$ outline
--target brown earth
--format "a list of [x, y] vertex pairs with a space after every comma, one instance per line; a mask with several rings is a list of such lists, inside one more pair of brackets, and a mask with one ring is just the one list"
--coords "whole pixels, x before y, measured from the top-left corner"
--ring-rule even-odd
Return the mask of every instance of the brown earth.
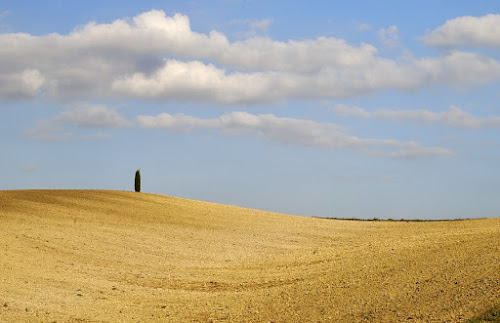
[[500, 218], [475, 220], [438, 222], [341, 221], [291, 216], [151, 194], [109, 191], [0, 191], [0, 322], [104, 322], [193, 321], [320, 322], [337, 321], [348, 322], [369, 321], [398, 322], [402, 321], [449, 322], [462, 321], [482, 313], [500, 300]]

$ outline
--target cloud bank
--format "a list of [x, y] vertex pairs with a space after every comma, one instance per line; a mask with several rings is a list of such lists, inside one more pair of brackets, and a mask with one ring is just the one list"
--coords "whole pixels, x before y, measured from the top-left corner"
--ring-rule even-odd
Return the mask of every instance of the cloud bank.
[[140, 128], [158, 128], [176, 132], [188, 132], [206, 130], [211, 130], [226, 134], [260, 138], [281, 143], [303, 146], [311, 146], [332, 149], [347, 149], [366, 154], [397, 158], [415, 159], [427, 157], [452, 156], [452, 152], [446, 149], [438, 147], [425, 147], [415, 142], [403, 142], [392, 139], [383, 139], [361, 138], [343, 133], [338, 125], [330, 123], [324, 123], [308, 120], [278, 117], [272, 114], [255, 115], [244, 112], [234, 112], [222, 115], [218, 118], [204, 119], [182, 114], [173, 114], [164, 113], [154, 116], [141, 115], [137, 117], [137, 123]]
[[[81, 103], [62, 110], [60, 113], [51, 118], [40, 120], [35, 128], [26, 133], [29, 138], [40, 140], [68, 140], [77, 138], [84, 139], [106, 139], [112, 137], [108, 134], [99, 133], [91, 135], [75, 135], [72, 128], [99, 130], [117, 128], [136, 127], [144, 129], [162, 129], [178, 133], [186, 133], [204, 131], [214, 131], [224, 135], [252, 137], [289, 145], [312, 147], [317, 147], [325, 149], [347, 149], [352, 151], [377, 157], [384, 157], [414, 159], [444, 156], [453, 156], [453, 152], [447, 149], [439, 147], [426, 147], [414, 141], [404, 142], [392, 139], [361, 138], [345, 133], [341, 127], [333, 123], [319, 122], [311, 120], [280, 117], [270, 114], [261, 114], [257, 115], [244, 112], [233, 112], [209, 119], [205, 119], [183, 114], [173, 114], [163, 113], [154, 116], [148, 115], [138, 115], [134, 123], [129, 121], [115, 109], [106, 106], [86, 103]], [[335, 109], [344, 109], [346, 115], [357, 110], [353, 108], [339, 106]], [[369, 113], [360, 108], [356, 108], [363, 113]]]
[[[500, 61], [474, 53], [455, 51], [444, 53], [437, 57], [389, 59], [379, 56], [377, 48], [369, 44], [351, 44], [340, 38], [320, 37], [313, 39], [279, 41], [264, 37], [253, 37], [239, 41], [231, 41], [223, 34], [217, 31], [202, 33], [191, 30], [189, 18], [183, 14], [166, 15], [163, 11], [151, 10], [130, 19], [120, 19], [108, 24], [92, 22], [65, 35], [53, 34], [38, 36], [22, 33], [0, 33], [0, 100], [17, 100], [35, 97], [57, 101], [134, 98], [162, 101], [200, 101], [225, 104], [250, 104], [292, 99], [330, 99], [356, 96], [387, 89], [410, 91], [434, 84], [457, 85], [473, 85], [500, 80]], [[442, 44], [449, 28], [445, 26], [426, 36], [425, 41], [430, 44]], [[381, 31], [385, 41], [394, 43], [397, 39], [397, 26], [392, 26]], [[255, 28], [266, 28], [271, 21], [256, 22]], [[497, 16], [476, 19], [496, 21]], [[500, 38], [495, 36], [487, 44], [493, 44]]]
[[[28, 136], [38, 139], [68, 139], [75, 136], [71, 128], [106, 129], [139, 126], [143, 128], [162, 128], [175, 132], [207, 130], [233, 135], [256, 137], [282, 143], [331, 149], [346, 149], [370, 155], [412, 159], [425, 157], [453, 155], [452, 151], [439, 147], [427, 147], [415, 142], [403, 142], [393, 139], [360, 138], [346, 133], [335, 124], [307, 120], [278, 117], [272, 114], [255, 115], [244, 112], [233, 112], [210, 120], [180, 114], [140, 115], [133, 124], [116, 110], [103, 105], [73, 103], [78, 102], [113, 102], [125, 100], [150, 100], [160, 103], [175, 101], [245, 106], [291, 100], [315, 100], [354, 97], [387, 90], [412, 91], [431, 86], [474, 86], [500, 81], [500, 63], [496, 58], [454, 48], [480, 46], [498, 48], [498, 14], [479, 17], [462, 17], [448, 21], [422, 38], [427, 45], [449, 49], [431, 57], [415, 57], [409, 52], [397, 59], [384, 57], [375, 46], [366, 43], [352, 44], [343, 39], [332, 37], [282, 41], [260, 36], [271, 24], [273, 20], [245, 21], [251, 28], [261, 32], [242, 40], [232, 41], [224, 34], [215, 30], [205, 33], [193, 31], [188, 17], [181, 14], [168, 15], [161, 10], [152, 10], [128, 19], [119, 19], [109, 23], [91, 22], [66, 34], [50, 34], [38, 36], [24, 33], [0, 33], [0, 101], [37, 100], [59, 104], [68, 107], [52, 118], [41, 120]], [[460, 128], [499, 127], [499, 116], [477, 117], [453, 105], [446, 111], [415, 110], [401, 111], [382, 110], [370, 111], [361, 108], [338, 105], [334, 110], [337, 114], [367, 118], [440, 124]], [[388, 46], [399, 45], [398, 27], [394, 25], [377, 31], [382, 43]]]

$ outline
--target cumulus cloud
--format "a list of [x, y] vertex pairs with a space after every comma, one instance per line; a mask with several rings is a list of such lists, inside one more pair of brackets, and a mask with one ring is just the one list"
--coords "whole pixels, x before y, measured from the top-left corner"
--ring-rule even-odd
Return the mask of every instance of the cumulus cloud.
[[419, 60], [415, 63], [424, 74], [428, 84], [434, 83], [456, 85], [467, 83], [478, 84], [483, 84], [494, 81], [499, 79], [500, 73], [500, 62], [493, 58], [483, 56], [479, 54], [457, 51], [452, 51], [444, 56], [436, 58], [428, 58]]
[[[157, 100], [206, 100], [217, 103], [246, 104], [287, 99], [334, 98], [360, 95], [385, 89], [412, 90], [434, 83], [454, 85], [482, 83], [500, 79], [500, 62], [477, 54], [454, 52], [431, 58], [393, 60], [380, 57], [376, 48], [368, 44], [352, 45], [342, 39], [327, 37], [299, 40], [279, 41], [264, 37], [256, 37], [232, 42], [223, 34], [217, 31], [202, 33], [191, 30], [189, 18], [183, 14], [166, 15], [163, 11], [153, 10], [129, 19], [121, 19], [105, 24], [92, 22], [65, 35], [55, 34], [36, 36], [20, 33], [0, 33], [0, 99], [22, 99], [42, 95], [47, 99], [64, 101], [69, 100], [120, 99], [125, 96]], [[389, 40], [397, 40], [397, 28], [391, 26], [382, 33]], [[265, 28], [271, 21], [259, 21], [254, 28]]]
[[35, 69], [26, 69], [19, 71], [10, 73], [0, 74], [0, 99], [9, 100], [34, 97], [45, 83], [45, 79], [39, 71]]
[[432, 31], [422, 38], [425, 43], [430, 46], [443, 47], [465, 47], [478, 46], [485, 47], [500, 48], [500, 14], [490, 14], [479, 17], [465, 16], [449, 20], [443, 25]]
[[405, 90], [413, 89], [431, 76], [423, 74], [413, 66], [409, 66], [389, 60], [380, 59], [369, 67], [361, 68], [337, 68], [325, 66], [322, 70], [312, 74], [288, 73], [272, 71], [247, 73], [243, 72], [228, 72], [212, 64], [208, 64], [198, 61], [184, 62], [176, 60], [169, 60], [165, 62], [164, 66], [152, 74], [136, 73], [116, 79], [112, 84], [112, 90], [122, 96], [127, 96], [158, 100], [172, 100], [209, 101], [223, 103], [232, 103], [249, 104], [257, 102], [290, 99], [329, 98], [352, 96], [362, 93], [367, 93], [386, 88]]
[[322, 123], [310, 120], [278, 117], [272, 114], [255, 115], [244, 112], [232, 112], [213, 119], [204, 119], [182, 114], [173, 114], [164, 113], [154, 116], [141, 115], [136, 118], [140, 128], [159, 128], [177, 132], [187, 132], [199, 130], [214, 130], [225, 134], [255, 137], [282, 143], [305, 146], [313, 146], [332, 149], [344, 148], [368, 154], [398, 158], [416, 159], [422, 157], [449, 156], [454, 153], [446, 149], [438, 147], [425, 147], [415, 142], [402, 142], [392, 139], [383, 139], [361, 138], [344, 133], [339, 126], [331, 123]]
[[273, 77], [260, 73], [235, 73], [229, 74], [211, 64], [205, 64], [198, 61], [184, 62], [169, 59], [164, 66], [152, 75], [148, 76], [143, 73], [139, 73], [116, 80], [112, 86], [113, 90], [124, 96], [132, 96], [150, 99], [156, 99], [167, 100], [171, 99], [191, 101], [212, 101], [226, 103], [242, 103], [263, 100], [267, 97], [273, 95], [271, 90]]
[[422, 123], [435, 123], [458, 128], [487, 128], [489, 127], [496, 128], [500, 127], [500, 116], [477, 117], [455, 106], [450, 106], [447, 111], [439, 112], [435, 112], [428, 110], [397, 110], [379, 109], [372, 112], [356, 106], [350, 106], [339, 104], [333, 108], [334, 113], [341, 116], [348, 116], [366, 118], [378, 118], [397, 122], [408, 121], [414, 121]]
[[[270, 69], [311, 71], [325, 65], [333, 66], [352, 65], [371, 57], [377, 51], [373, 46], [365, 44], [358, 46], [349, 45], [342, 39], [323, 37], [313, 40], [280, 42], [265, 38], [256, 38], [230, 43], [224, 34], [213, 30], [207, 34], [191, 31], [189, 17], [177, 13], [170, 18], [163, 11], [153, 10], [141, 14], [130, 20], [117, 20], [109, 24], [90, 23], [68, 35], [52, 34], [38, 37], [25, 34], [5, 34], [0, 36], [0, 42], [7, 51], [3, 52], [6, 58], [14, 54], [29, 55], [28, 50], [39, 49], [37, 56], [59, 55], [63, 57], [69, 54], [71, 59], [91, 51], [93, 59], [103, 58], [126, 59], [143, 55], [173, 56], [183, 57], [187, 59], [207, 59], [216, 61], [220, 64], [231, 68], [246, 69]], [[254, 23], [256, 27], [263, 28], [271, 23], [268, 19]], [[53, 48], [58, 48], [58, 53], [53, 52]], [[26, 57], [19, 57], [19, 61], [24, 60]]]
[[349, 45], [345, 40], [341, 39], [326, 37], [320, 37], [316, 39], [296, 41], [292, 40], [285, 42], [275, 41], [268, 38], [257, 37], [243, 41], [235, 42], [227, 46], [215, 59], [220, 63], [229, 67], [250, 70], [270, 70], [290, 72], [310, 73], [320, 70], [325, 66], [341, 68], [363, 66], [369, 65], [373, 60], [377, 50], [374, 46], [366, 44], [362, 44], [358, 46]]

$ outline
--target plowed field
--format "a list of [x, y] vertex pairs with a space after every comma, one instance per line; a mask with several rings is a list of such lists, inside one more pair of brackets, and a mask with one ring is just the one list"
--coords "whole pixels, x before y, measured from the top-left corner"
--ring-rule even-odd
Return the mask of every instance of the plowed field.
[[292, 216], [150, 194], [111, 191], [0, 191], [0, 322], [113, 322], [186, 321], [325, 322], [332, 321], [355, 322], [367, 320], [376, 322], [423, 321], [428, 322], [463, 321], [482, 313], [500, 300], [500, 218], [440, 222], [340, 221]]

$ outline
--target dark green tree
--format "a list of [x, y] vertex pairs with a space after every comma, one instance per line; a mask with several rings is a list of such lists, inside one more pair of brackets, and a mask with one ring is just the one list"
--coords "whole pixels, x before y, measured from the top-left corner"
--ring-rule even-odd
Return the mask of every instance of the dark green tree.
[[136, 192], [140, 192], [141, 190], [141, 179], [140, 170], [137, 170], [135, 174], [135, 190]]

